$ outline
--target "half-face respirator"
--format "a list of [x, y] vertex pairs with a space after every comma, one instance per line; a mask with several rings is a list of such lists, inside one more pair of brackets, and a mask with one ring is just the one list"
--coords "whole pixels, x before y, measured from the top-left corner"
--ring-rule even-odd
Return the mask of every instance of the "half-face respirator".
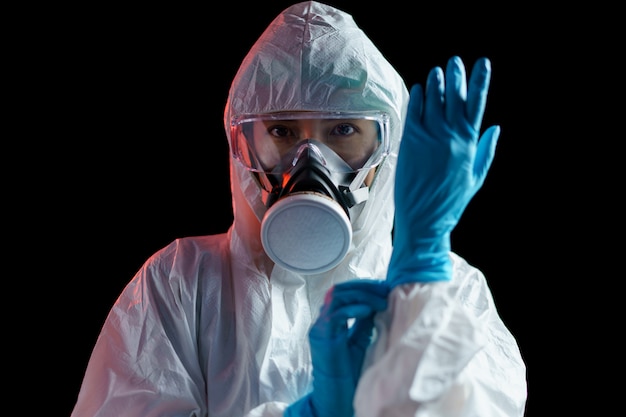
[[368, 187], [363, 183], [368, 173], [380, 163], [389, 150], [388, 129], [388, 117], [383, 112], [288, 112], [257, 115], [249, 115], [233, 119], [231, 127], [232, 149], [236, 160], [255, 173], [262, 187], [267, 193], [265, 204], [268, 209], [261, 222], [261, 240], [266, 253], [277, 264], [287, 269], [305, 274], [321, 273], [333, 268], [343, 260], [350, 247], [352, 236], [351, 216], [368, 197]]

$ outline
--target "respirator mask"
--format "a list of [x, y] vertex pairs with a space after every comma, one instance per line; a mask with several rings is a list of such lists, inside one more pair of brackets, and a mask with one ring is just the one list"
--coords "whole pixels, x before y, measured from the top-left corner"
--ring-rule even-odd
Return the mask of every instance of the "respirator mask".
[[267, 210], [261, 222], [261, 239], [265, 251], [274, 262], [290, 270], [305, 274], [313, 274], [327, 271], [341, 262], [350, 248], [352, 237], [351, 215], [368, 197], [369, 188], [364, 185], [365, 178], [389, 153], [389, 116], [380, 111], [358, 112], [320, 112], [302, 111], [244, 115], [234, 117], [231, 122], [231, 148], [234, 158], [255, 175], [264, 192], [264, 200]]

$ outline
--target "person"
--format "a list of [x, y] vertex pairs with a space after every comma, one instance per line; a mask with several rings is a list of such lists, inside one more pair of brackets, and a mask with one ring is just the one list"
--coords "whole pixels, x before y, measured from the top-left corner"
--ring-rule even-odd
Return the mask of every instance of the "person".
[[416, 83], [409, 93], [404, 81], [349, 14], [320, 2], [306, 1], [289, 6], [275, 18], [248, 52], [233, 80], [224, 111], [224, 126], [229, 145], [233, 223], [225, 234], [178, 238], [151, 256], [122, 291], [105, 320], [90, 357], [71, 417], [172, 416], [182, 417], [339, 416], [379, 417], [384, 416], [523, 416], [526, 399], [525, 365], [516, 341], [499, 316], [484, 275], [450, 248], [450, 234], [469, 201], [481, 186], [493, 158], [501, 127], [492, 125], [479, 136], [492, 68], [487, 57], [477, 60], [467, 81], [463, 61], [454, 55], [445, 68], [433, 67], [424, 87]]

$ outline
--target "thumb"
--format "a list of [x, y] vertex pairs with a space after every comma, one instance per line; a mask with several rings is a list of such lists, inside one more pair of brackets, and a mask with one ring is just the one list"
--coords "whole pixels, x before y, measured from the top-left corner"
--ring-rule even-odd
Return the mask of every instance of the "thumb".
[[495, 156], [495, 152], [501, 129], [497, 124], [488, 128], [483, 134], [478, 141], [476, 157], [474, 163], [474, 174], [476, 187], [478, 188], [482, 185]]

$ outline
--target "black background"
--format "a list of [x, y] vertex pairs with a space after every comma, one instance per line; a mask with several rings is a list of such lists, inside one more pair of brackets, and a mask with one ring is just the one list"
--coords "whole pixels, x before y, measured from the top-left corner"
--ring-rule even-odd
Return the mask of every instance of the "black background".
[[[62, 311], [62, 320], [48, 327], [54, 336], [48, 338], [57, 357], [47, 361], [50, 375], [63, 377], [58, 409], [66, 416], [71, 412], [93, 344], [112, 303], [147, 257], [177, 237], [225, 232], [232, 221], [227, 144], [221, 119], [229, 85], [244, 55], [271, 20], [292, 2], [235, 2], [218, 6], [151, 5], [143, 7], [122, 5], [68, 9], [61, 18], [46, 23], [48, 28], [29, 53], [36, 64], [30, 85], [40, 98], [33, 105], [48, 114], [44, 127], [49, 133], [37, 146], [37, 156], [46, 167], [28, 191], [38, 202], [31, 223], [39, 233], [26, 238], [38, 243], [38, 253], [58, 295], [54, 311]], [[328, 2], [350, 13], [408, 83], [423, 83], [432, 66], [444, 66], [451, 55], [459, 55], [469, 68], [478, 57], [488, 56], [494, 69], [484, 125], [500, 124], [502, 128], [497, 154], [486, 182], [470, 204], [453, 235], [453, 249], [485, 273], [502, 317], [516, 338], [528, 368], [528, 417], [556, 415], [570, 399], [555, 397], [554, 385], [569, 379], [571, 348], [563, 348], [563, 324], [571, 321], [570, 311], [562, 306], [566, 296], [557, 284], [571, 275], [562, 267], [572, 265], [573, 252], [559, 260], [559, 253], [577, 237], [571, 230], [571, 216], [564, 216], [562, 201], [582, 182], [561, 163], [572, 158], [582, 126], [577, 123], [579, 93], [596, 59], [583, 48], [589, 30], [561, 14], [525, 4], [416, 4], [391, 0], [373, 5], [355, 1]]]

